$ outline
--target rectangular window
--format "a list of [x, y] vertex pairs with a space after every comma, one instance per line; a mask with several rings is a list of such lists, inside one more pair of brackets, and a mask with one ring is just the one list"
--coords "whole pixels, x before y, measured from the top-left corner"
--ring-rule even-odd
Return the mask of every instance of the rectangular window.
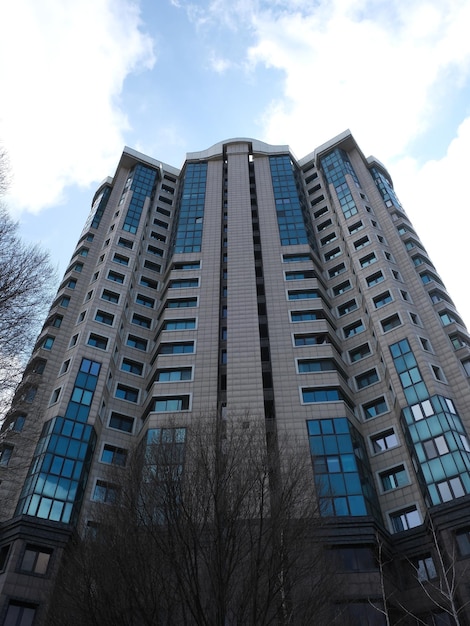
[[349, 280], [348, 280], [333, 288], [333, 295], [336, 296], [340, 295], [353, 288]]
[[73, 279], [69, 279], [69, 280], [66, 285], [67, 288], [74, 289], [76, 288], [77, 281], [74, 277]]
[[147, 329], [151, 329], [151, 319], [134, 313], [132, 318], [131, 323]]
[[388, 411], [388, 407], [385, 398], [382, 396], [362, 405], [364, 413], [365, 419], [370, 419], [384, 413]]
[[335, 232], [333, 232], [331, 233], [320, 240], [321, 247], [327, 245], [338, 238]]
[[373, 298], [373, 301], [375, 308], [380, 308], [393, 301], [391, 294], [387, 291]]
[[343, 329], [344, 337], [347, 338], [351, 337], [364, 331], [365, 327], [361, 319], [356, 322], [348, 326]]
[[371, 350], [369, 344], [366, 343], [361, 345], [354, 349], [349, 351], [349, 358], [352, 363], [356, 362], [366, 357], [371, 354]]
[[161, 369], [157, 370], [157, 376], [156, 380], [159, 382], [170, 382], [188, 380], [192, 379], [192, 367], [184, 367], [182, 368], [171, 368]]
[[141, 294], [137, 294], [136, 299], [136, 303], [143, 306], [150, 308], [153, 308], [155, 304], [155, 300], [154, 299]]
[[110, 270], [107, 275], [107, 279], [120, 284], [124, 283], [125, 276], [121, 274]]
[[132, 335], [128, 335], [127, 342], [126, 340], [126, 345], [135, 348], [139, 350], [146, 351], [148, 343], [147, 340], [143, 339], [143, 338]]
[[338, 307], [338, 315], [341, 316], [345, 315], [357, 309], [358, 307], [356, 300], [353, 299], [339, 306]]
[[374, 453], [380, 453], [390, 449], [398, 446], [399, 444], [397, 436], [393, 429], [389, 429], [370, 437]]
[[437, 488], [442, 502], [447, 502], [453, 499], [463, 497], [466, 493], [460, 477], [456, 475], [455, 477], [436, 483]]
[[71, 300], [69, 296], [63, 296], [60, 301], [58, 305], [64, 308], [68, 308], [70, 301]]
[[424, 555], [412, 560], [412, 565], [415, 571], [416, 578], [421, 582], [434, 579], [437, 577], [437, 572], [431, 555]]
[[408, 476], [406, 471], [404, 465], [400, 465], [385, 471], [379, 473], [380, 484], [383, 491], [389, 491], [403, 486], [409, 484]]
[[390, 514], [390, 518], [392, 526], [392, 532], [399, 532], [407, 530], [421, 525], [421, 518], [416, 506], [413, 506], [394, 512]]
[[160, 257], [162, 257], [164, 256], [164, 252], [163, 250], [152, 245], [148, 245], [147, 247], [147, 251], [150, 253]]
[[161, 271], [161, 265], [148, 260], [147, 259], [144, 263], [144, 267], [150, 271], [159, 272]]
[[330, 278], [337, 276], [346, 271], [346, 268], [344, 263], [342, 263], [330, 269], [328, 272]]
[[112, 325], [114, 321], [114, 315], [111, 314], [104, 311], [98, 310], [95, 316], [95, 321], [105, 324], [110, 325]]
[[129, 258], [116, 253], [115, 253], [113, 257], [113, 262], [126, 266], [128, 266], [129, 262]]
[[383, 273], [380, 271], [373, 274], [366, 278], [366, 280], [368, 287], [372, 287], [379, 283], [385, 281]]
[[449, 453], [449, 448], [446, 440], [444, 434], [436, 437], [426, 440], [422, 442], [423, 449], [427, 460], [430, 460], [442, 455]]
[[355, 223], [348, 227], [350, 234], [353, 234], [359, 231], [364, 228], [362, 221], [359, 221]]
[[297, 367], [298, 373], [307, 373], [327, 371], [336, 371], [337, 369], [335, 362], [331, 359], [302, 359], [297, 362]]
[[121, 237], [118, 240], [117, 245], [128, 249], [132, 249], [133, 247], [133, 242], [128, 240]]
[[193, 298], [187, 298], [171, 299], [167, 300], [165, 304], [166, 308], [190, 308], [197, 307], [197, 298], [195, 297]]
[[187, 354], [194, 353], [194, 342], [177, 342], [173, 343], [163, 343], [160, 345], [158, 353], [162, 355]]
[[304, 404], [311, 403], [316, 403], [336, 401], [344, 400], [343, 395], [339, 389], [333, 388], [312, 388], [314, 389], [302, 388], [302, 399]]
[[138, 389], [137, 389], [120, 384], [118, 384], [116, 390], [115, 397], [121, 399], [131, 402], [138, 403]]
[[108, 426], [113, 429], [119, 430], [128, 433], [133, 433], [134, 419], [128, 416], [113, 412], [111, 415]]
[[370, 241], [368, 237], [366, 236], [362, 238], [353, 243], [356, 250], [359, 250], [365, 247], [370, 244]]
[[119, 301], [119, 294], [105, 289], [102, 294], [101, 299], [108, 301], [112, 303], [116, 303], [116, 305]]
[[51, 549], [36, 546], [27, 544], [20, 566], [21, 571], [42, 575], [46, 574], [52, 553]]
[[121, 370], [137, 375], [142, 375], [143, 371], [143, 364], [132, 360], [127, 358], [124, 358], [121, 365]]
[[14, 448], [12, 445], [4, 444], [2, 444], [0, 448], [0, 467], [7, 467], [10, 461]]
[[120, 466], [125, 466], [127, 458], [127, 452], [125, 449], [108, 444], [105, 444], [103, 448], [100, 460], [101, 462]]
[[304, 334], [294, 334], [294, 344], [296, 347], [314, 345], [326, 344], [330, 343], [330, 342], [326, 333], [313, 334], [311, 333]]
[[56, 338], [52, 336], [48, 336], [44, 338], [44, 339], [41, 347], [46, 350], [51, 350], [53, 346], [55, 339]]
[[375, 368], [374, 368], [355, 377], [356, 385], [359, 390], [371, 385], [379, 381], [378, 373]]
[[145, 276], [141, 276], [139, 282], [140, 285], [153, 289], [157, 289], [158, 287], [158, 282], [149, 278]]
[[162, 326], [162, 330], [170, 331], [177, 330], [181, 330], [196, 329], [196, 318], [184, 318], [186, 319], [170, 320], [172, 319], [165, 320]]
[[89, 338], [87, 344], [94, 347], [105, 350], [107, 349], [108, 339], [105, 337], [97, 335], [98, 334], [91, 333]]
[[362, 258], [359, 261], [362, 268], [368, 267], [369, 266], [377, 261], [377, 258], [374, 252]]
[[180, 279], [170, 280], [168, 289], [187, 288], [193, 288], [199, 286], [199, 278], [192, 278], [190, 279]]
[[341, 255], [342, 253], [341, 249], [339, 247], [335, 247], [334, 249], [324, 255], [325, 262], [327, 262]]
[[182, 395], [180, 396], [173, 396], [157, 397], [154, 399], [153, 410], [155, 412], [169, 412], [189, 410], [190, 400], [189, 395]]
[[318, 290], [310, 289], [308, 290], [292, 290], [288, 291], [288, 300], [292, 301], [293, 300], [314, 299], [320, 297]]
[[195, 270], [200, 269], [200, 261], [189, 261], [187, 262], [177, 262], [173, 264], [172, 269], [180, 271], [187, 270]]
[[93, 494], [92, 499], [99, 502], [106, 503], [116, 503], [118, 498], [119, 492], [119, 488], [117, 485], [101, 480], [97, 480], [96, 483]]
[[455, 536], [458, 548], [460, 555], [466, 557], [470, 556], [470, 528], [464, 528], [457, 530]]
[[381, 321], [381, 325], [384, 332], [387, 332], [401, 325], [401, 321], [399, 315], [397, 314], [392, 315], [392, 316]]
[[285, 278], [287, 281], [294, 280], [301, 280], [315, 278], [316, 276], [315, 272], [312, 270], [305, 270], [303, 271], [293, 271], [285, 272]]
[[291, 320], [293, 323], [305, 321], [311, 321], [325, 318], [323, 311], [311, 310], [307, 310], [303, 311], [291, 311], [290, 314]]

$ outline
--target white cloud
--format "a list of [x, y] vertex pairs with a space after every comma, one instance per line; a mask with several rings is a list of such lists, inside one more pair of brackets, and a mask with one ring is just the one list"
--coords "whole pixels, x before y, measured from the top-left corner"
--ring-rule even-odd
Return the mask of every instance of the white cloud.
[[74, 184], [85, 185], [112, 172], [123, 145], [123, 134], [129, 123], [118, 102], [125, 78], [132, 72], [153, 67], [155, 60], [151, 38], [142, 32], [138, 8], [133, 0], [17, 0], [4, 11], [0, 23], [0, 55], [3, 60], [0, 70], [2, 96], [0, 107], [0, 137], [9, 155], [14, 178], [11, 190], [11, 203], [18, 210], [38, 211], [59, 201], [66, 185]]

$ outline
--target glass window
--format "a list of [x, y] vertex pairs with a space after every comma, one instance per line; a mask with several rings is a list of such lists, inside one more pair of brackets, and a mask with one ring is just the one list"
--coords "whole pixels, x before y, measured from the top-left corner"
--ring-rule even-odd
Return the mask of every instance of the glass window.
[[292, 290], [288, 291], [288, 300], [314, 299], [320, 297], [318, 290], [312, 289], [307, 290]]
[[375, 453], [379, 453], [398, 446], [399, 445], [398, 438], [396, 434], [392, 428], [382, 432], [370, 437], [373, 449]]
[[30, 604], [17, 601], [10, 601], [8, 605], [5, 621], [3, 622], [4, 626], [33, 626], [36, 613], [36, 607]]
[[157, 370], [157, 376], [156, 380], [159, 382], [170, 382], [186, 380], [192, 380], [192, 367], [184, 367], [182, 368], [173, 368], [161, 369]]
[[377, 398], [372, 401], [367, 403], [362, 406], [364, 413], [365, 419], [370, 419], [384, 413], [388, 411], [388, 407], [385, 399], [382, 395], [381, 397]]
[[91, 333], [89, 338], [87, 344], [94, 347], [105, 350], [107, 349], [108, 339], [104, 337]]
[[139, 350], [146, 351], [148, 343], [147, 340], [143, 339], [143, 338], [132, 335], [128, 335], [127, 342], [126, 340], [126, 345], [135, 348]]
[[134, 418], [113, 412], [111, 415], [108, 427], [128, 433], [132, 433], [133, 429], [134, 422]]
[[376, 262], [377, 260], [375, 253], [372, 253], [364, 257], [359, 260], [361, 267], [364, 268]]
[[1, 467], [5, 467], [9, 464], [14, 448], [12, 445], [6, 444], [2, 444], [0, 448], [0, 465]]
[[95, 321], [108, 325], [112, 325], [114, 321], [114, 315], [111, 314], [104, 311], [98, 310], [95, 316]]
[[337, 276], [346, 271], [346, 268], [344, 263], [342, 263], [330, 269], [328, 272], [330, 278]]
[[379, 378], [378, 374], [375, 368], [374, 368], [355, 377], [356, 383], [358, 389], [362, 389], [375, 383], [378, 382]]
[[390, 293], [390, 292], [387, 291], [373, 298], [373, 300], [375, 308], [380, 308], [389, 303], [392, 302], [393, 299]]
[[99, 502], [106, 503], [115, 503], [117, 500], [119, 492], [119, 488], [117, 485], [101, 480], [97, 480], [95, 486], [93, 493], [92, 499]]
[[358, 307], [356, 300], [353, 299], [339, 306], [338, 307], [338, 315], [341, 316], [345, 315], [357, 309]]
[[349, 351], [349, 356], [352, 363], [356, 362], [366, 357], [371, 354], [371, 350], [369, 344], [366, 343], [361, 345], [354, 349]]
[[137, 375], [142, 375], [143, 371], [143, 364], [139, 362], [134, 361], [130, 359], [124, 358], [121, 365], [121, 370]]
[[129, 262], [129, 258], [116, 253], [115, 253], [113, 257], [113, 262], [126, 266], [128, 266]]
[[404, 465], [400, 465], [385, 471], [379, 473], [380, 483], [383, 491], [389, 491], [403, 486], [409, 484], [408, 476], [406, 471]]
[[149, 308], [153, 308], [155, 304], [155, 300], [146, 296], [141, 294], [137, 294], [136, 299], [136, 303]]
[[390, 519], [392, 524], [392, 528], [393, 532], [399, 532], [413, 528], [417, 526], [421, 525], [421, 518], [416, 506], [413, 506], [394, 512], [390, 514]]
[[415, 571], [417, 579], [421, 582], [428, 580], [431, 580], [437, 577], [437, 572], [431, 555], [424, 555], [412, 560], [412, 565]]
[[181, 395], [183, 396], [158, 397], [154, 399], [153, 412], [168, 412], [188, 410], [189, 408], [189, 395]]
[[458, 548], [460, 555], [465, 557], [470, 556], [470, 528], [462, 528], [457, 531], [455, 535], [456, 540]]
[[127, 450], [109, 444], [105, 444], [102, 451], [101, 458], [101, 462], [121, 466], [125, 466], [127, 458]]
[[48, 336], [43, 340], [42, 347], [42, 348], [47, 350], [51, 350], [54, 343], [55, 339], [53, 336]]
[[166, 355], [177, 354], [190, 353], [194, 353], [194, 342], [179, 342], [177, 343], [161, 343], [159, 350], [159, 354]]
[[117, 283], [122, 284], [124, 283], [125, 276], [119, 273], [113, 271], [109, 271], [107, 276], [108, 280], [110, 280]]
[[397, 313], [392, 316], [381, 321], [382, 328], [384, 332], [387, 332], [401, 325], [401, 321]]
[[102, 294], [101, 298], [104, 300], [114, 303], [118, 303], [119, 299], [119, 294], [105, 289]]
[[42, 575], [46, 574], [52, 552], [53, 551], [50, 549], [31, 545], [27, 544], [22, 560], [20, 568], [23, 571]]
[[353, 324], [348, 326], [343, 329], [344, 337], [347, 338], [351, 337], [364, 331], [365, 327], [362, 321], [363, 320], [359, 320]]

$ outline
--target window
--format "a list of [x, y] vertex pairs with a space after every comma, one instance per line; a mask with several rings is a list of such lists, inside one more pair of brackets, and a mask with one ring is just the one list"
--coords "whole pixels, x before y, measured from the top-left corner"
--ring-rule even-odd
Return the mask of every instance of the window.
[[357, 389], [362, 389], [375, 383], [379, 381], [379, 378], [377, 372], [374, 368], [355, 377]]
[[164, 256], [164, 252], [163, 250], [152, 245], [148, 245], [147, 247], [147, 251], [150, 253], [160, 257], [162, 257]]
[[406, 471], [404, 465], [400, 465], [385, 471], [379, 473], [380, 484], [383, 491], [389, 491], [403, 486], [409, 484], [408, 476]]
[[422, 443], [423, 448], [427, 461], [437, 457], [449, 453], [449, 448], [447, 442], [444, 436], [445, 435], [441, 435], [424, 441]]
[[390, 514], [390, 518], [392, 527], [392, 532], [399, 532], [413, 528], [417, 526], [421, 525], [420, 515], [418, 511], [416, 506], [413, 506], [394, 512]]
[[327, 262], [341, 255], [342, 253], [340, 248], [339, 247], [335, 247], [334, 249], [324, 255], [324, 258], [326, 262]]
[[78, 251], [78, 255], [82, 256], [83, 257], [87, 257], [89, 252], [89, 249], [85, 247], [83, 248], [82, 248]]
[[14, 446], [6, 444], [2, 444], [0, 448], [0, 467], [4, 467], [8, 466], [14, 449]]
[[113, 257], [113, 262], [126, 266], [128, 266], [129, 262], [129, 258], [116, 253], [115, 253]]
[[412, 565], [415, 571], [416, 578], [421, 582], [433, 579], [437, 577], [437, 572], [431, 555], [424, 555], [412, 560]]
[[171, 299], [167, 300], [166, 305], [165, 303], [166, 308], [190, 308], [197, 307], [197, 298], [187, 298]]
[[355, 301], [354, 299], [347, 302], [342, 305], [338, 306], [338, 315], [341, 316], [345, 315], [357, 309], [358, 307], [356, 300]]
[[401, 321], [398, 315], [399, 314], [394, 314], [394, 315], [386, 319], [381, 321], [381, 325], [384, 332], [387, 332], [401, 325]]
[[27, 544], [20, 567], [21, 571], [42, 575], [46, 574], [52, 552], [50, 549]]
[[451, 313], [447, 312], [440, 312], [439, 315], [442, 325], [445, 326], [449, 325], [457, 321], [453, 315]]
[[148, 260], [147, 259], [144, 263], [144, 267], [149, 270], [151, 271], [160, 272], [161, 270], [161, 265]]
[[121, 237], [118, 240], [117, 245], [125, 248], [132, 249], [133, 247], [133, 242], [128, 240]]
[[112, 325], [114, 321], [114, 315], [111, 314], [104, 311], [98, 310], [95, 316], [95, 321], [108, 325]]
[[61, 325], [63, 320], [63, 316], [59, 315], [55, 315], [53, 319], [51, 325], [54, 327], [59, 328]]
[[152, 410], [155, 412], [170, 412], [187, 410], [189, 409], [190, 399], [189, 395], [180, 395], [182, 396], [177, 396], [159, 397], [155, 398]]
[[354, 349], [349, 351], [349, 358], [352, 363], [356, 362], [366, 357], [371, 354], [371, 350], [369, 344], [366, 343], [361, 345]]
[[97, 479], [93, 494], [92, 499], [99, 502], [106, 503], [114, 503], [118, 500], [119, 488], [117, 485]]
[[383, 273], [380, 271], [373, 274], [366, 278], [366, 280], [368, 287], [372, 287], [381, 282], [385, 280], [384, 277]]
[[303, 311], [291, 311], [290, 314], [291, 320], [293, 323], [305, 321], [311, 321], [325, 318], [323, 311], [309, 310]]
[[455, 350], [465, 347], [470, 344], [467, 338], [461, 335], [457, 334], [453, 335], [452, 334], [449, 338]]
[[56, 403], [58, 400], [60, 395], [61, 389], [62, 388], [58, 388], [54, 390], [51, 396], [51, 400], [50, 403], [51, 405]]
[[328, 336], [324, 333], [316, 334], [294, 334], [294, 344], [296, 347], [314, 345], [326, 344], [330, 343]]
[[126, 466], [127, 452], [125, 449], [108, 444], [105, 444], [102, 451], [101, 458], [101, 462], [120, 466]]
[[133, 433], [134, 418], [130, 417], [120, 414], [113, 412], [111, 415], [108, 426], [113, 429], [119, 430], [128, 433]]
[[143, 371], [143, 364], [139, 362], [134, 361], [130, 359], [124, 358], [121, 365], [121, 370], [137, 375], [142, 375]]
[[302, 400], [304, 404], [311, 403], [317, 403], [324, 402], [339, 401], [344, 400], [344, 397], [340, 390], [335, 388], [316, 388], [312, 389], [304, 388], [302, 390]]
[[170, 382], [186, 380], [192, 380], [192, 367], [184, 367], [182, 368], [173, 368], [161, 369], [157, 370], [157, 376], [156, 380], [159, 382]]
[[159, 354], [163, 355], [182, 354], [194, 353], [194, 342], [177, 342], [173, 343], [161, 343], [159, 350]]
[[189, 261], [187, 262], [178, 262], [173, 264], [172, 269], [180, 271], [185, 270], [191, 270], [200, 269], [200, 261]]
[[119, 294], [105, 289], [102, 294], [101, 298], [112, 303], [118, 303], [119, 299]]
[[457, 531], [455, 536], [459, 552], [461, 556], [470, 556], [470, 528], [464, 528]]
[[308, 373], [326, 371], [336, 371], [337, 369], [335, 362], [331, 359], [304, 359], [297, 362], [297, 367], [298, 373]]
[[344, 328], [343, 331], [344, 337], [347, 338], [351, 337], [364, 331], [365, 327], [362, 321], [363, 320], [358, 320], [358, 321]]
[[393, 429], [389, 429], [379, 433], [370, 437], [374, 453], [386, 452], [385, 451], [398, 446], [399, 444], [397, 436]]
[[10, 601], [8, 605], [5, 621], [3, 622], [4, 626], [32, 626], [34, 622], [36, 613], [36, 607], [33, 605], [17, 601]]
[[382, 396], [362, 405], [364, 413], [365, 419], [370, 419], [384, 413], [388, 411], [388, 407], [385, 398]]
[[330, 278], [337, 276], [346, 271], [346, 268], [344, 263], [342, 263], [330, 269], [328, 272]]
[[375, 253], [373, 253], [361, 258], [359, 261], [362, 268], [368, 267], [370, 265], [376, 262], [377, 260]]
[[169, 319], [164, 321], [162, 326], [162, 330], [171, 331], [175, 330], [179, 330], [196, 329], [196, 318], [184, 318], [186, 319], [173, 320]]
[[364, 228], [362, 221], [358, 221], [350, 226], [348, 228], [350, 234], [353, 234], [359, 231]]
[[302, 280], [306, 279], [315, 278], [315, 272], [312, 270], [305, 270], [303, 271], [290, 271], [285, 273], [285, 278], [287, 281], [292, 280]]
[[138, 389], [137, 389], [120, 384], [118, 384], [116, 390], [115, 397], [121, 399], [134, 403], [138, 402]]
[[23, 429], [26, 420], [26, 416], [25, 414], [21, 414], [14, 417], [14, 418], [10, 423], [7, 430], [11, 430], [15, 432], [21, 432]]
[[6, 566], [7, 561], [10, 549], [10, 544], [3, 546], [0, 549], [0, 572], [3, 572]]
[[151, 319], [134, 313], [131, 321], [133, 325], [134, 324], [147, 329], [150, 329], [152, 320]]
[[357, 250], [359, 250], [365, 247], [371, 243], [368, 237], [366, 236], [354, 242], [354, 248]]
[[68, 296], [63, 296], [60, 301], [59, 304], [60, 307], [66, 308], [69, 306], [71, 298]]
[[390, 292], [387, 291], [373, 298], [373, 301], [375, 308], [380, 308], [391, 302], [392, 302], [393, 299], [390, 293]]
[[312, 299], [319, 298], [319, 294], [317, 290], [313, 289], [309, 289], [307, 290], [292, 290], [288, 291], [288, 300], [292, 301], [293, 300]]
[[119, 273], [110, 270], [107, 275], [107, 279], [117, 283], [122, 284], [124, 283], [125, 276]]
[[70, 278], [66, 285], [66, 287], [71, 289], [75, 289], [77, 282], [78, 281], [74, 278], [71, 279]]
[[437, 488], [442, 502], [447, 502], [453, 499], [463, 497], [466, 493], [460, 477], [456, 476], [457, 477], [452, 478], [436, 483]]
[[337, 239], [337, 236], [335, 232], [333, 232], [331, 233], [320, 240], [321, 247], [322, 246], [324, 246], [328, 244]]
[[168, 289], [187, 288], [193, 288], [199, 286], [199, 278], [193, 278], [191, 279], [182, 279], [170, 280]]
[[148, 342], [144, 339], [133, 335], [128, 335], [127, 342], [126, 340], [126, 345], [135, 348], [139, 350], [146, 351], [147, 349]]
[[327, 219], [327, 220], [321, 223], [317, 226], [317, 231], [320, 232], [332, 225], [332, 221], [331, 219]]
[[87, 344], [94, 347], [105, 350], [107, 349], [108, 339], [102, 336], [96, 335], [98, 334], [91, 333], [89, 338]]
[[47, 336], [43, 341], [42, 346], [43, 349], [47, 350], [51, 350], [55, 340], [55, 337], [51, 336]]
[[155, 304], [155, 300], [151, 298], [141, 294], [137, 294], [136, 299], [136, 303], [149, 308], [153, 308]]
[[140, 285], [153, 289], [157, 289], [158, 287], [158, 282], [149, 278], [145, 276], [141, 276], [139, 282]]
[[333, 552], [339, 559], [340, 564], [343, 571], [357, 572], [362, 571], [375, 571], [378, 567], [374, 552], [374, 548], [371, 546], [356, 546], [339, 546], [333, 548]]
[[463, 367], [466, 375], [469, 376], [470, 376], [470, 359], [465, 359], [461, 361]]
[[348, 280], [333, 288], [333, 295], [336, 296], [340, 295], [344, 293], [352, 288], [352, 286], [349, 280]]

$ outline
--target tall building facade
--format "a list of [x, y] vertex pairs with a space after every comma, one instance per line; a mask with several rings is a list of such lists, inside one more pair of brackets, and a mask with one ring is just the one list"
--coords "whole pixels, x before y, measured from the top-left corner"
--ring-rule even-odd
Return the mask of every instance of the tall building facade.
[[[470, 336], [396, 194], [388, 171], [375, 157], [365, 158], [348, 130], [297, 161], [288, 148], [243, 138], [223, 141], [202, 152], [189, 153], [181, 170], [126, 148], [114, 176], [103, 181], [93, 199], [91, 210], [2, 430], [0, 448], [0, 624], [40, 624], [70, 530], [92, 523], [96, 507], [113, 498], [113, 486], [106, 478], [109, 465], [125, 465], [129, 449], [176, 423], [189, 434], [201, 415], [240, 416], [275, 425], [278, 435], [294, 441], [299, 454], [312, 456], [312, 480], [329, 526], [326, 540], [344, 565], [344, 598], [369, 616], [359, 623], [385, 624], [379, 611], [372, 622], [370, 597], [380, 598], [380, 573], [372, 554], [382, 542], [398, 567], [393, 596], [397, 607], [416, 594], [415, 610], [427, 624], [453, 624], [450, 613], [419, 592], [424, 582], [435, 580], [441, 555], [462, 580], [470, 554]], [[468, 585], [462, 583], [452, 597], [462, 607], [469, 599]]]

